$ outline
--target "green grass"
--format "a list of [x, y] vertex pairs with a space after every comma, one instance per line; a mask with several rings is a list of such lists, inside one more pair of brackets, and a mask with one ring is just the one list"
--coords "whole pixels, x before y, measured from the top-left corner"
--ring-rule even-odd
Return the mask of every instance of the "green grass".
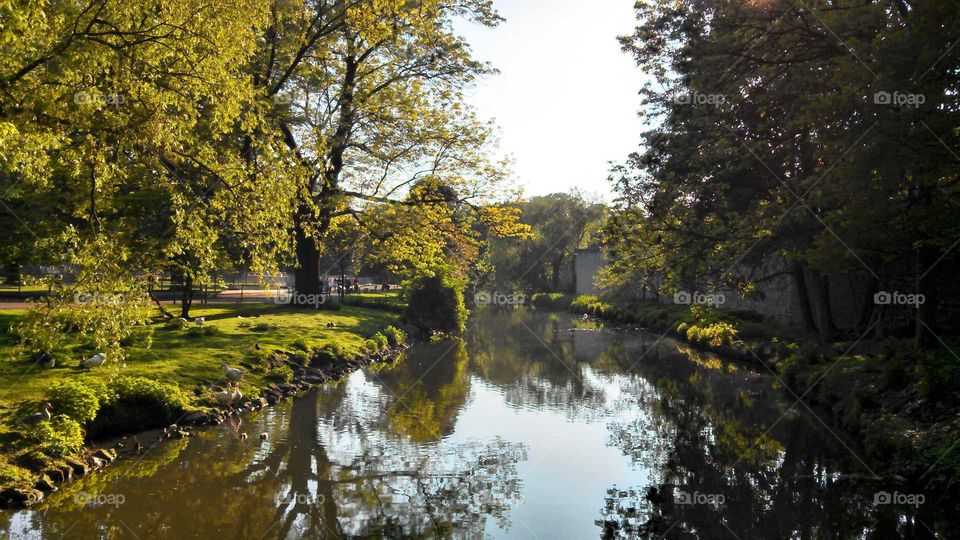
[[[302, 309], [265, 304], [204, 305], [191, 311], [191, 317], [205, 317], [202, 333], [192, 321], [183, 329], [168, 328], [165, 319], [158, 319], [152, 325], [153, 342], [148, 348], [145, 343], [146, 327], [135, 333], [133, 343], [125, 349], [127, 357], [122, 368], [110, 360], [103, 366], [89, 371], [78, 368], [79, 358], [91, 356], [95, 351], [75, 346], [59, 357], [55, 368], [45, 369], [35, 365], [29, 355], [17, 351], [17, 340], [10, 328], [25, 316], [26, 310], [0, 310], [0, 489], [13, 485], [22, 485], [35, 474], [20, 466], [25, 456], [36, 455], [37, 444], [23, 437], [23, 426], [16, 426], [15, 415], [37, 410], [52, 386], [61, 381], [105, 382], [118, 373], [131, 377], [145, 377], [153, 381], [176, 384], [193, 400], [192, 387], [222, 382], [221, 362], [237, 367], [255, 360], [257, 342], [262, 349], [259, 356], [276, 349], [304, 355], [303, 350], [326, 345], [336, 345], [351, 357], [360, 352], [368, 339], [396, 321], [399, 316], [386, 311], [347, 306], [337, 311]], [[248, 394], [255, 394], [275, 381], [268, 381], [264, 370], [245, 369], [243, 387]]]
[[[217, 328], [217, 335], [192, 336], [189, 329], [177, 330], [165, 328], [162, 321], [153, 326], [153, 344], [148, 349], [139, 338], [126, 350], [128, 355], [123, 373], [132, 376], [145, 376], [165, 382], [172, 382], [188, 388], [197, 383], [211, 383], [221, 378], [220, 363], [236, 364], [251, 354], [257, 341], [263, 349], [291, 350], [294, 342], [300, 339], [310, 347], [337, 343], [350, 352], [358, 352], [365, 339], [397, 320], [396, 315], [383, 311], [347, 306], [338, 311], [299, 309], [275, 306], [271, 304], [239, 304], [235, 305], [210, 305], [191, 310], [191, 317], [206, 317], [205, 327]], [[6, 329], [24, 316], [25, 310], [7, 310], [0, 313], [0, 351], [0, 414], [25, 401], [42, 399], [46, 388], [55, 382], [82, 372], [78, 367], [80, 358], [96, 352], [76, 349], [72, 358], [59, 358], [55, 368], [47, 370], [36, 367], [28, 357], [15, 355], [15, 337]], [[110, 360], [103, 367], [92, 371], [91, 375], [107, 377]], [[269, 331], [256, 331], [258, 325], [271, 326]], [[332, 321], [336, 327], [326, 327]], [[253, 377], [250, 382], [261, 383]]]

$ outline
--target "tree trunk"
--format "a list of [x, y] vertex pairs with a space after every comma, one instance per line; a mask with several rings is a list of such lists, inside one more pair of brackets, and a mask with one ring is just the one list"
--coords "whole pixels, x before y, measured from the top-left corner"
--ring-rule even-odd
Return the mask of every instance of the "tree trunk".
[[819, 337], [822, 343], [827, 343], [833, 340], [835, 332], [835, 326], [833, 321], [830, 298], [829, 283], [828, 277], [816, 271], [810, 270], [811, 279], [812, 285], [811, 290], [814, 300], [813, 307], [816, 315], [815, 319]]
[[315, 238], [305, 230], [308, 212], [305, 207], [300, 207], [295, 218], [295, 234], [297, 266], [294, 275], [294, 294], [292, 299], [296, 300], [297, 295], [304, 294], [320, 294], [319, 253]]
[[798, 262], [793, 262], [791, 272], [796, 286], [798, 297], [801, 317], [804, 325], [804, 331], [809, 332], [814, 331], [816, 327], [810, 302], [803, 265]]
[[189, 314], [191, 307], [194, 294], [192, 276], [185, 274], [182, 281], [181, 304], [181, 317], [189, 320], [190, 316]]

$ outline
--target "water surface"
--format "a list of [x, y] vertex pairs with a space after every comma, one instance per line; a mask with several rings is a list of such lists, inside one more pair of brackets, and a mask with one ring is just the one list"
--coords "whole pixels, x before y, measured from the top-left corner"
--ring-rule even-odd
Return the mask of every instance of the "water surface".
[[661, 336], [603, 329], [568, 315], [517, 311], [476, 313], [464, 340], [417, 346], [394, 365], [356, 373], [337, 385], [328, 385], [277, 406], [216, 427], [198, 430], [195, 437], [157, 445], [141, 458], [122, 461], [49, 497], [42, 507], [4, 514], [9, 538], [539, 538], [931, 538], [947, 507], [929, 500], [918, 509], [905, 504], [884, 504], [884, 493], [904, 495], [904, 487], [861, 479], [870, 475], [854, 441], [840, 438], [811, 414], [773, 388], [774, 378], [690, 349]]

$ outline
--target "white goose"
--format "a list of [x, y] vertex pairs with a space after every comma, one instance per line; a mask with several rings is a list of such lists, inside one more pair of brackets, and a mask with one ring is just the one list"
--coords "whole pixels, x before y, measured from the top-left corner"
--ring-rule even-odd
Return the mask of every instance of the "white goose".
[[80, 360], [80, 367], [88, 369], [92, 367], [98, 367], [102, 365], [105, 361], [105, 353], [101, 352], [85, 360]]
[[203, 317], [197, 317], [194, 319], [194, 323], [199, 326], [202, 326], [205, 322], [205, 318]]
[[222, 363], [221, 368], [225, 372], [226, 377], [232, 381], [239, 381], [244, 375], [244, 371], [234, 368], [229, 367], [226, 363]]

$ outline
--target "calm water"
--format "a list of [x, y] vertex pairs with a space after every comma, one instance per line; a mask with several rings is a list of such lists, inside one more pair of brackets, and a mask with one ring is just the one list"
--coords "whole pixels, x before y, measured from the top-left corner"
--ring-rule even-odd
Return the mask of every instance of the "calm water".
[[814, 416], [793, 411], [769, 378], [651, 335], [604, 330], [562, 314], [481, 312], [474, 317], [465, 340], [419, 346], [391, 367], [356, 373], [337, 386], [331, 385], [233, 423], [198, 431], [195, 437], [157, 446], [138, 461], [126, 460], [52, 495], [42, 508], [6, 514], [5, 530], [10, 538], [480, 538], [900, 538], [930, 538], [943, 511], [930, 499], [917, 510], [905, 504], [879, 504], [885, 491], [905, 502], [906, 488], [850, 478], [848, 474], [869, 475], [852, 441], [839, 442]]

